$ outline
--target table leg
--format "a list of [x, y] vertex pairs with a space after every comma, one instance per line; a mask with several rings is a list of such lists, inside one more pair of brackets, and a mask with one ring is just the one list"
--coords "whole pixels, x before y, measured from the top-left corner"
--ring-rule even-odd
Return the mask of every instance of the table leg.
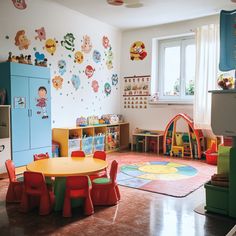
[[159, 155], [159, 149], [160, 143], [159, 145], [160, 140], [158, 135], [157, 137], [157, 155]]

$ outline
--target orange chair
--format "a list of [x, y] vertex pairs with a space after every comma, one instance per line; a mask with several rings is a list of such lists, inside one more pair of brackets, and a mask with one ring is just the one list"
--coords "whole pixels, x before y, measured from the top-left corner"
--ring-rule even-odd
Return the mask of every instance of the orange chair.
[[52, 210], [55, 199], [53, 192], [48, 189], [45, 180], [44, 176], [42, 173], [26, 171], [24, 173], [24, 186], [21, 203], [20, 211], [25, 213], [29, 211], [33, 208], [37, 206], [39, 206], [39, 215], [48, 215]]
[[48, 159], [49, 157], [49, 155], [46, 151], [45, 155], [44, 153], [39, 154], [35, 154], [33, 155], [34, 159], [34, 161], [37, 161], [43, 159]]
[[79, 150], [77, 151], [72, 151], [71, 153], [71, 157], [85, 157], [86, 156], [84, 152], [85, 151]]
[[85, 215], [90, 215], [94, 213], [94, 209], [91, 198], [90, 193], [91, 190], [89, 186], [89, 180], [88, 176], [70, 176], [66, 178], [66, 188], [64, 201], [63, 214], [64, 217], [70, 217], [72, 216], [71, 209], [71, 199], [81, 198], [85, 198], [85, 203], [84, 207]]
[[6, 202], [20, 202], [21, 200], [22, 193], [23, 187], [23, 182], [18, 181], [16, 177], [15, 171], [15, 167], [13, 161], [11, 160], [6, 160], [5, 163], [6, 168], [8, 173], [9, 179], [9, 184], [6, 197]]
[[[107, 177], [107, 170], [105, 167], [105, 169], [96, 174], [91, 175], [89, 176], [91, 181], [96, 178]], [[106, 159], [106, 152], [104, 151], [95, 151], [93, 155], [93, 158], [100, 159], [105, 161]]]
[[92, 183], [92, 200], [94, 205], [116, 205], [120, 199], [120, 194], [116, 179], [118, 167], [118, 161], [114, 160], [111, 165], [110, 174], [110, 178], [98, 178], [93, 180]]

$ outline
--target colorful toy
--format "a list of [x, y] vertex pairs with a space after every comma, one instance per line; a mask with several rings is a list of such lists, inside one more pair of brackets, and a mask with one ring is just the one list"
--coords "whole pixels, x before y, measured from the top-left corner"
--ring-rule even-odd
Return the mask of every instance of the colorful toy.
[[[187, 115], [182, 113], [178, 113], [167, 125], [164, 133], [163, 148], [163, 153], [166, 155], [171, 155], [171, 156], [175, 155], [185, 157], [196, 158], [200, 159], [202, 156], [204, 149], [204, 137], [201, 130], [199, 129], [195, 129], [194, 127], [193, 120]], [[182, 134], [182, 141], [178, 140], [178, 135], [181, 133], [176, 133], [176, 125], [177, 121], [182, 118], [187, 124], [188, 132]], [[177, 145], [177, 141], [178, 143], [180, 145]]]
[[87, 126], [87, 119], [84, 117], [82, 116], [76, 119], [76, 126]]

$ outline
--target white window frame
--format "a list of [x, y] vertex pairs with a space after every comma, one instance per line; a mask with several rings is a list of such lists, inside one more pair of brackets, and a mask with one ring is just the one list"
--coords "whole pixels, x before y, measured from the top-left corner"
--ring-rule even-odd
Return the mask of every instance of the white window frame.
[[[152, 51], [153, 49], [152, 60], [152, 77], [151, 90], [151, 94], [158, 94], [158, 101], [150, 103], [157, 103], [180, 104], [193, 104], [194, 95], [185, 95], [185, 50], [186, 46], [193, 43], [195, 44], [195, 34], [191, 32], [191, 34], [175, 36], [174, 37], [164, 38], [153, 39], [153, 46]], [[181, 49], [180, 70], [180, 96], [164, 96], [164, 85], [163, 81], [164, 65], [165, 62], [161, 59], [164, 58], [164, 51], [165, 47], [175, 45], [181, 45]]]

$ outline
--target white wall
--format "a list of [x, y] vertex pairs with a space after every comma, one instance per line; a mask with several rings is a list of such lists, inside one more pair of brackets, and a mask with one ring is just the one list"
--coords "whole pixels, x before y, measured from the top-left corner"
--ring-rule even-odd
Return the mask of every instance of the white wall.
[[[128, 76], [151, 75], [152, 57], [152, 39], [155, 38], [167, 37], [175, 35], [188, 34], [199, 26], [206, 24], [219, 22], [219, 16], [211, 16], [207, 17], [197, 19], [185, 21], [153, 27], [130, 31], [123, 32], [122, 39], [121, 71], [121, 78]], [[165, 130], [166, 126], [170, 120], [174, 116], [179, 113], [186, 113], [192, 117], [193, 113], [193, 109], [192, 105], [148, 105], [148, 109], [124, 109], [124, 106], [122, 105], [122, 111], [127, 120], [131, 123], [131, 133], [136, 127], [144, 129]], [[129, 56], [130, 47], [134, 41], [143, 41], [147, 52], [147, 56], [144, 60], [134, 61], [130, 60], [130, 54]], [[121, 96], [121, 105], [123, 102], [123, 97]], [[123, 83], [121, 91], [121, 94], [123, 93]]]
[[[48, 64], [51, 64], [51, 80], [59, 73], [57, 64], [59, 59], [64, 59], [67, 64], [67, 72], [62, 76], [64, 81], [62, 88], [57, 90], [51, 85], [52, 103], [52, 123], [53, 127], [75, 126], [76, 117], [82, 116], [99, 115], [110, 113], [120, 113], [120, 82], [114, 87], [111, 80], [112, 74], [118, 74], [119, 79], [120, 66], [121, 32], [115, 28], [57, 4], [43, 0], [36, 0], [26, 1], [28, 4], [26, 9], [22, 10], [16, 9], [11, 0], [0, 0], [0, 60], [3, 61], [8, 58], [8, 52], [11, 51], [14, 55], [18, 55], [22, 53], [25, 55], [31, 54], [34, 62], [34, 55], [36, 51], [44, 53], [48, 60]], [[82, 40], [84, 35], [89, 35], [91, 39], [93, 47], [89, 54], [84, 54], [85, 58], [82, 64], [74, 63], [74, 52], [69, 51], [62, 47], [60, 42], [67, 33], [72, 33], [75, 37], [75, 51], [81, 51]], [[45, 40], [41, 41], [35, 39], [36, 34], [35, 30], [44, 26], [46, 33], [46, 39], [50, 38], [58, 40], [57, 49], [52, 57], [45, 49]], [[102, 36], [107, 36], [110, 40], [114, 57], [112, 70], [107, 68], [105, 52], [107, 51], [102, 44]], [[21, 50], [15, 45], [15, 36], [18, 30], [25, 30], [27, 38], [31, 41], [29, 48]], [[86, 65], [91, 65], [95, 67], [95, 71], [92, 78], [98, 81], [99, 85], [99, 90], [96, 94], [91, 88], [92, 79], [87, 78], [84, 72]], [[81, 84], [78, 90], [75, 90], [70, 80], [73, 74], [79, 75]], [[92, 57], [92, 53], [94, 49], [98, 50], [102, 56], [101, 63], [95, 63]], [[104, 83], [110, 82], [112, 89], [111, 94], [106, 96], [104, 92]]]

